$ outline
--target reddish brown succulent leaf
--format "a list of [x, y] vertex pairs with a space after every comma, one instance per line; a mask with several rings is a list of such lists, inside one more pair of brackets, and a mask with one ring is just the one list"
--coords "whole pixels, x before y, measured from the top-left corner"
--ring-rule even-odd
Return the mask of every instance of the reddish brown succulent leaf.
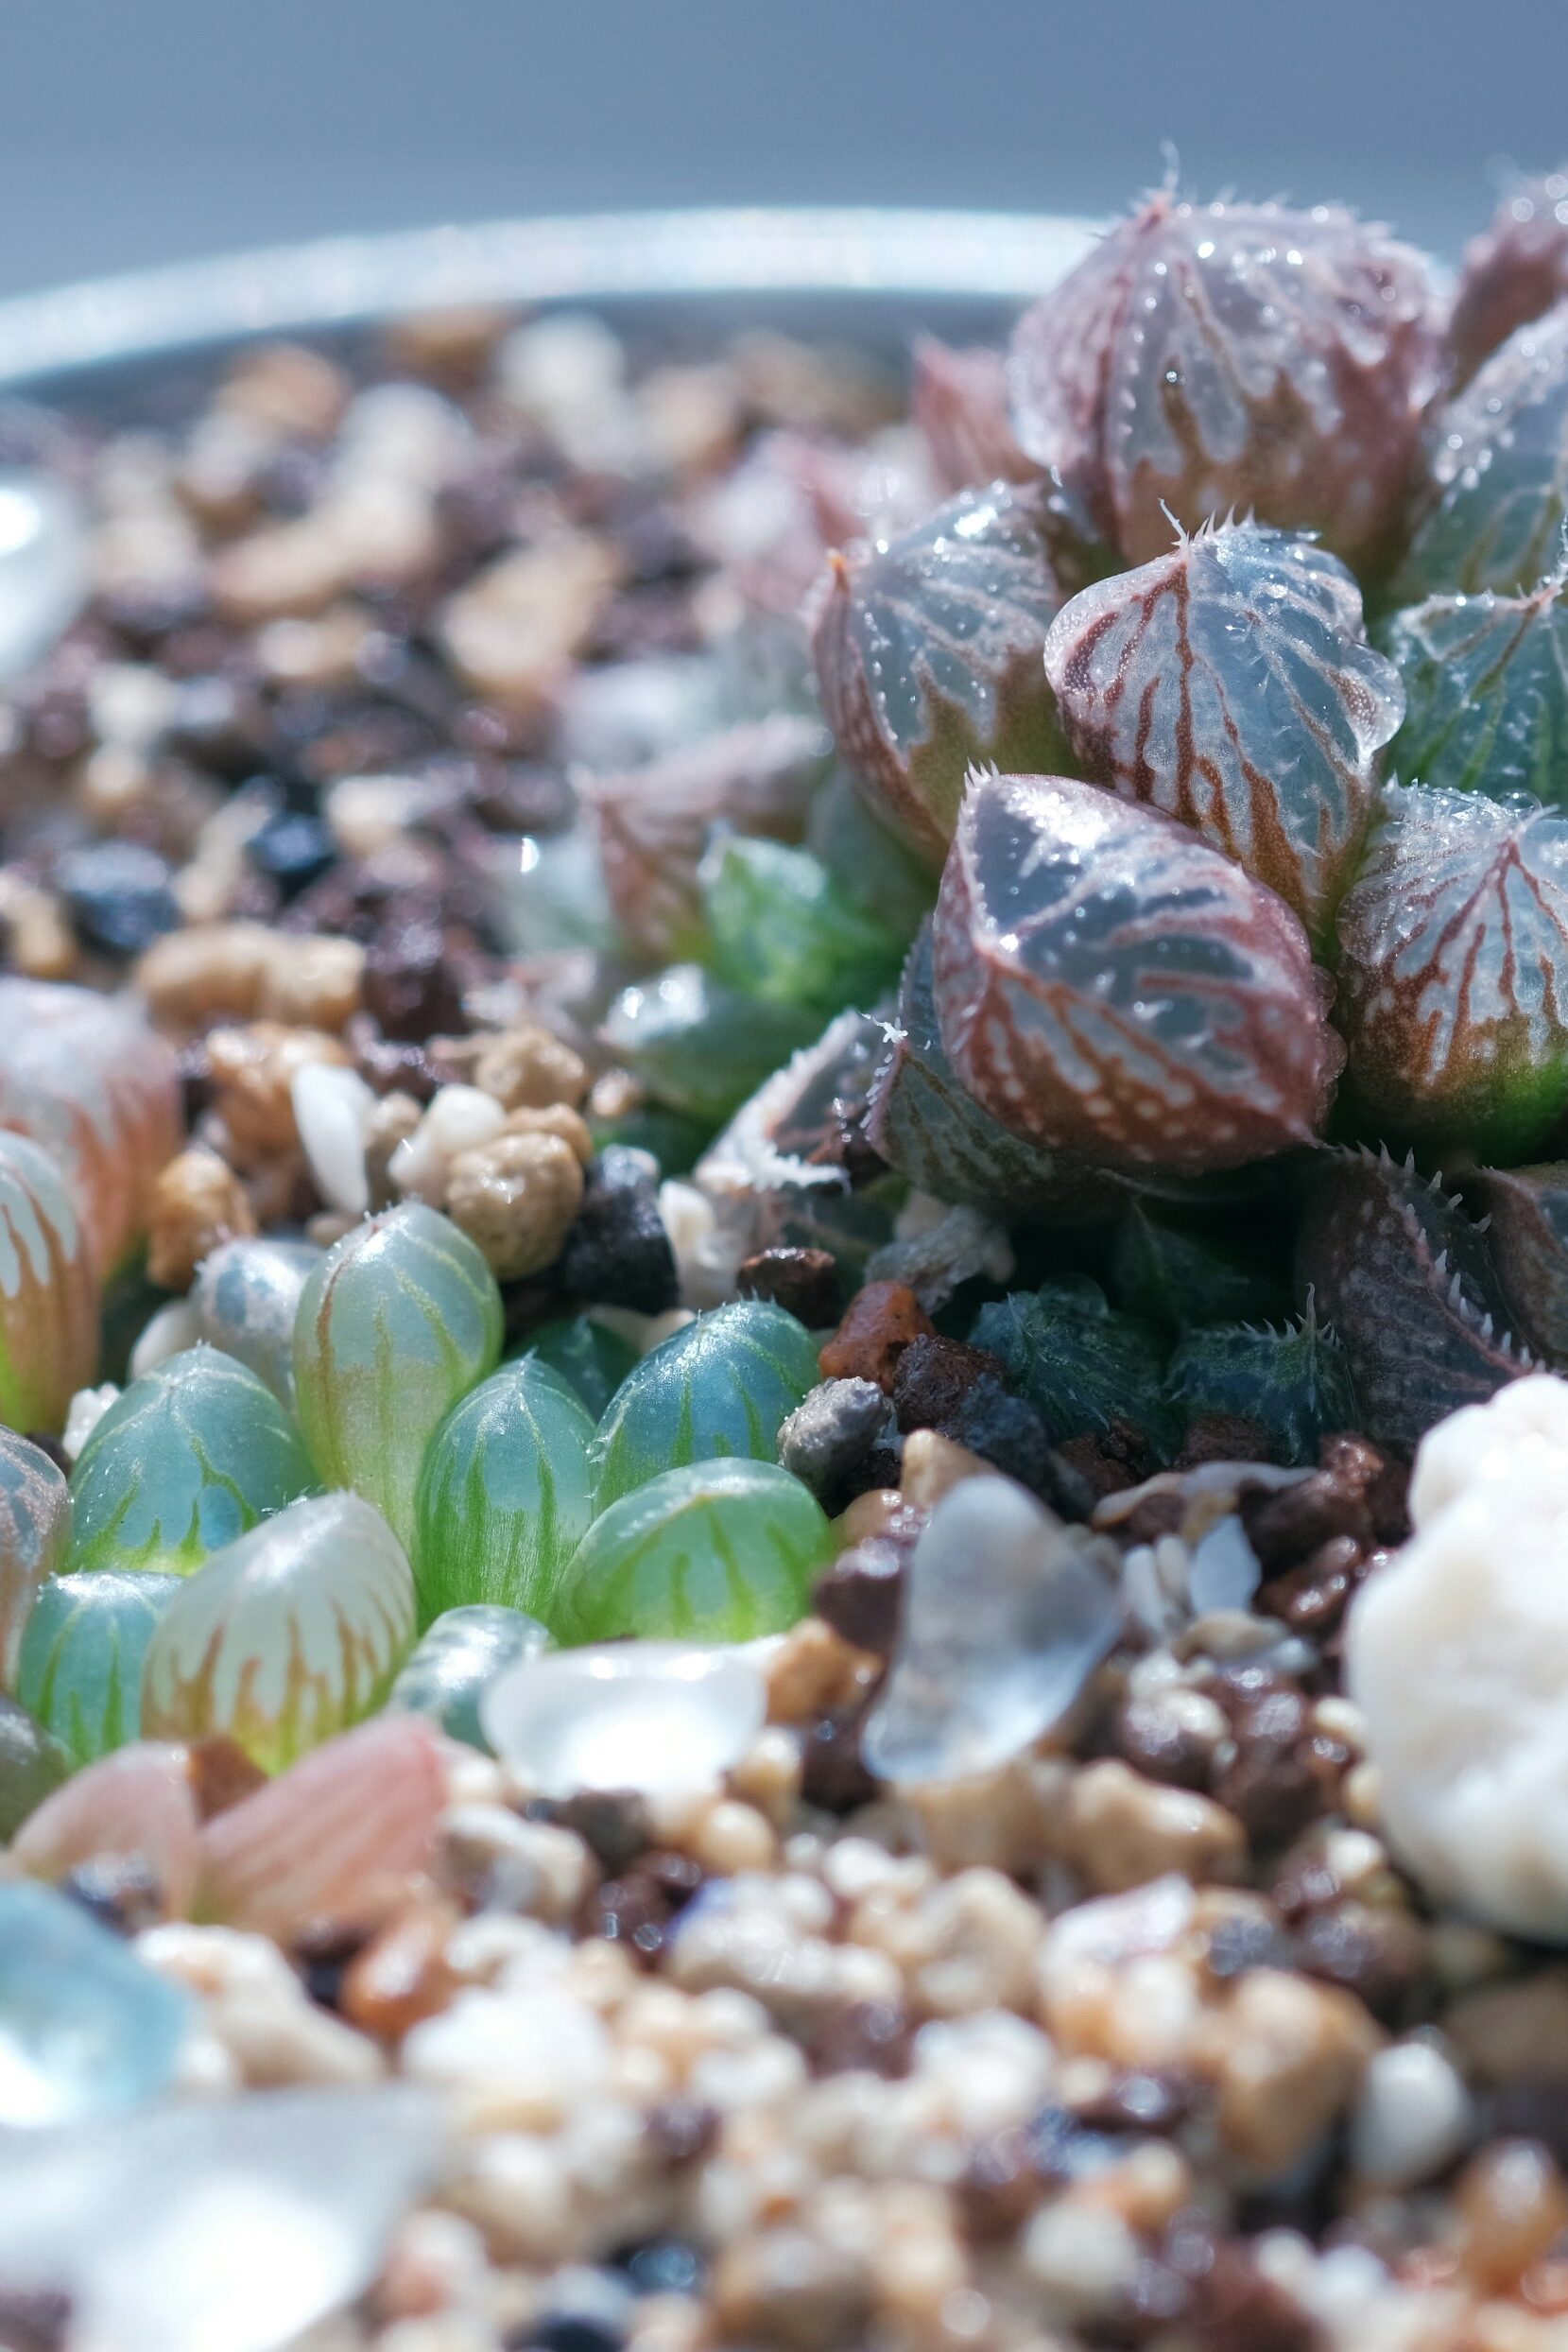
[[1441, 1185], [1381, 1153], [1335, 1151], [1321, 1154], [1310, 1184], [1297, 1247], [1298, 1289], [1336, 1332], [1349, 1361], [1368, 1434], [1378, 1443], [1409, 1451], [1435, 1423], [1465, 1405], [1482, 1401], [1531, 1366], [1531, 1357], [1506, 1329], [1507, 1312], [1481, 1231]]
[[1308, 541], [1249, 524], [1205, 528], [1141, 569], [1087, 587], [1064, 607], [1046, 636], [1044, 661], [1070, 746], [1089, 776], [1186, 822], [1287, 900], [1318, 939], [1323, 934], [1370, 819], [1382, 752], [1404, 718], [1404, 695], [1394, 666], [1364, 643], [1360, 592], [1344, 565]]
[[911, 418], [925, 441], [938, 479], [948, 492], [981, 487], [996, 480], [1025, 482], [1037, 477], [1040, 469], [1021, 451], [1010, 422], [1007, 364], [1004, 353], [989, 346], [954, 348], [930, 336], [919, 337], [912, 353]]
[[1499, 208], [1491, 223], [1466, 248], [1461, 282], [1451, 317], [1450, 333], [1458, 382], [1463, 381], [1519, 327], [1542, 316], [1568, 293], [1568, 167], [1516, 187]]
[[1513, 1325], [1529, 1347], [1559, 1367], [1568, 1363], [1568, 1162], [1552, 1162], [1508, 1169], [1484, 1169], [1465, 1179], [1466, 1199], [1487, 1214], [1489, 1253]]
[[1390, 1137], [1457, 1141], [1476, 1151], [1515, 1157], [1538, 1144], [1568, 1102], [1568, 819], [1527, 804], [1423, 787], [1389, 787], [1361, 873], [1339, 908], [1336, 1019], [1348, 1041], [1350, 1079], [1370, 1120]]
[[597, 828], [604, 873], [614, 915], [627, 936], [648, 954], [673, 960], [693, 953], [701, 938], [701, 898], [696, 873], [715, 824], [721, 822], [739, 833], [798, 842], [802, 836], [814, 788], [820, 779], [828, 748], [820, 726], [808, 718], [782, 714], [733, 728], [634, 770], [592, 776], [581, 788]]
[[1397, 550], [1405, 499], [1418, 463], [1422, 416], [1441, 379], [1440, 320], [1433, 277], [1423, 257], [1336, 207], [1296, 213], [1274, 205], [1191, 204], [1163, 191], [1117, 226], [1062, 283], [1025, 314], [1014, 336], [1011, 375], [1015, 431], [1025, 453], [1087, 498], [1104, 533], [1135, 563], [1168, 545], [1169, 516], [1188, 528], [1234, 509], [1287, 527], [1316, 529], [1347, 562], [1379, 565]]
[[1077, 781], [991, 774], [973, 779], [942, 881], [935, 922], [935, 996], [943, 1045], [963, 1081], [993, 1116], [1037, 1144], [1118, 1168], [1158, 1167], [1186, 1174], [1239, 1166], [1311, 1139], [1322, 1120], [1343, 1051], [1325, 1016], [1326, 984], [1314, 967], [1303, 928], [1284, 902], [1180, 824]]
[[1021, 769], [1056, 761], [1060, 750], [1053, 703], [1041, 662], [1046, 631], [1063, 600], [1045, 544], [1046, 493], [997, 483], [953, 498], [915, 528], [834, 556], [815, 609], [813, 647], [822, 704], [842, 754], [872, 797], [933, 862], [945, 854], [970, 761], [988, 758]]

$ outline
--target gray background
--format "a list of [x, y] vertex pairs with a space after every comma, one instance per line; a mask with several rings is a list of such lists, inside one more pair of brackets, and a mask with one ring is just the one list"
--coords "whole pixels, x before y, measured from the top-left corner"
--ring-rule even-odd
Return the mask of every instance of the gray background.
[[1540, 168], [1568, 155], [1568, 0], [0, 0], [0, 293], [128, 266], [316, 233], [523, 211], [700, 201], [879, 200], [1107, 209], [1163, 174], [1162, 141], [1177, 143], [1183, 181], [1198, 192], [1344, 197], [1451, 251], [1483, 216], [1508, 163]]

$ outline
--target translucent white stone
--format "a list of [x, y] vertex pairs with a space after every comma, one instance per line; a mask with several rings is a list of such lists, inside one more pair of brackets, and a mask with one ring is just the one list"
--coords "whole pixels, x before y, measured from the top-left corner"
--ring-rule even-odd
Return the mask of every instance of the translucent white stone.
[[73, 1462], [80, 1453], [96, 1424], [116, 1401], [121, 1392], [116, 1383], [107, 1382], [97, 1387], [79, 1390], [72, 1395], [60, 1441], [63, 1453]]
[[1410, 1518], [1417, 1529], [1425, 1528], [1446, 1505], [1479, 1480], [1508, 1480], [1524, 1466], [1556, 1468], [1568, 1480], [1568, 1380], [1543, 1373], [1508, 1383], [1485, 1404], [1465, 1407], [1430, 1430], [1418, 1449], [1409, 1493]]
[[1257, 1590], [1262, 1577], [1261, 1565], [1237, 1514], [1226, 1513], [1203, 1536], [1192, 1553], [1188, 1575], [1188, 1600], [1196, 1617], [1214, 1611], [1245, 1609]]
[[1368, 1757], [1377, 1770], [1384, 1827], [1402, 1858], [1433, 1894], [1504, 1930], [1568, 1944], [1568, 1754], [1562, 1695], [1568, 1684], [1568, 1483], [1562, 1459], [1523, 1447], [1506, 1476], [1483, 1475], [1443, 1499], [1395, 1560], [1360, 1588], [1347, 1621], [1348, 1693], [1363, 1713]]
[[344, 1066], [308, 1063], [296, 1072], [291, 1083], [292, 1105], [302, 1149], [319, 1189], [327, 1204], [352, 1216], [365, 1215], [370, 1205], [364, 1146], [378, 1098], [358, 1073]]
[[78, 504], [63, 483], [46, 475], [17, 469], [0, 470], [0, 687], [22, 675], [47, 651], [78, 611], [89, 585], [88, 534]]
[[0, 2140], [0, 2285], [9, 2291], [61, 2291], [72, 2300], [72, 2352], [271, 2352], [358, 2295], [376, 2274], [390, 2230], [440, 2169], [444, 2134], [429, 2094], [403, 2086], [365, 2091], [262, 2091], [236, 2100], [167, 2107], [92, 2130]]
[[560, 1798], [590, 1788], [662, 1795], [708, 1788], [739, 1760], [763, 1726], [767, 1708], [766, 1685], [757, 1666], [732, 1649], [643, 1640], [575, 1649], [526, 1659], [500, 1677], [480, 1701], [480, 1721], [492, 1749], [532, 1790]]
[[905, 1784], [955, 1778], [991, 1771], [1037, 1738], [1070, 1706], [1115, 1640], [1123, 1618], [1116, 1593], [1078, 1537], [1020, 1488], [1004, 1479], [964, 1480], [939, 1502], [914, 1550], [905, 1585], [902, 1629], [890, 1671], [866, 1724], [861, 1752], [879, 1778]]
[[172, 1299], [154, 1312], [143, 1328], [130, 1353], [128, 1369], [130, 1380], [138, 1380], [171, 1357], [197, 1345], [205, 1335], [195, 1306], [187, 1297]]
[[477, 1087], [456, 1083], [440, 1087], [433, 1098], [416, 1132], [397, 1147], [388, 1166], [390, 1179], [400, 1193], [439, 1206], [444, 1200], [448, 1168], [453, 1158], [459, 1152], [491, 1140], [504, 1126], [507, 1114], [494, 1098]]
[[1351, 2123], [1350, 2143], [1353, 2167], [1362, 2179], [1381, 2187], [1404, 2188], [1434, 2175], [1465, 2145], [1473, 2127], [1473, 2110], [1467, 2088], [1447, 2053], [1433, 2042], [1414, 2040], [1389, 2045], [1374, 2053], [1369, 2065]]

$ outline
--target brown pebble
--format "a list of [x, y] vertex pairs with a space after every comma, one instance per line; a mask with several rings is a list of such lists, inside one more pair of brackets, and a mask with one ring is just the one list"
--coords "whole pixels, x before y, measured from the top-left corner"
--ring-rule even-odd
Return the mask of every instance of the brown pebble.
[[[1063, 1442], [1055, 1451], [1068, 1473], [1083, 1483], [1089, 1503], [1139, 1484], [1153, 1473], [1157, 1463], [1146, 1434], [1129, 1420], [1118, 1416], [1106, 1432], [1087, 1432]], [[1155, 1534], [1171, 1531], [1161, 1525], [1154, 1528]], [[1152, 1536], [1139, 1536], [1135, 1540], [1153, 1540]]]
[[215, 1029], [208, 1037], [207, 1051], [215, 1108], [242, 1166], [292, 1151], [300, 1143], [291, 1098], [292, 1080], [299, 1069], [312, 1064], [346, 1064], [350, 1059], [340, 1040], [322, 1031], [260, 1021]]
[[1197, 1468], [1209, 1461], [1270, 1461], [1273, 1458], [1273, 1443], [1264, 1427], [1244, 1417], [1216, 1413], [1196, 1415], [1188, 1426], [1180, 1450], [1170, 1466], [1177, 1471]]
[[499, 1281], [518, 1281], [555, 1263], [583, 1199], [583, 1163], [570, 1143], [556, 1133], [507, 1132], [455, 1156], [448, 1170], [445, 1207], [450, 1219], [476, 1243]]
[[589, 1090], [590, 1073], [580, 1056], [550, 1030], [538, 1024], [527, 1024], [484, 1037], [473, 1061], [472, 1081], [510, 1110], [545, 1108], [561, 1103], [577, 1110]]
[[1305, 1920], [1298, 1931], [1294, 1946], [1295, 1963], [1302, 1972], [1321, 1981], [1335, 1983], [1357, 1996], [1382, 2023], [1398, 2023], [1408, 1997], [1424, 1971], [1428, 1942], [1422, 1925], [1410, 1914], [1348, 1901], [1335, 1909], [1318, 1911]]
[[187, 1775], [198, 1815], [205, 1823], [267, 1785], [267, 1775], [239, 1744], [226, 1734], [213, 1733], [192, 1742], [187, 1751]]
[[1207, 1790], [1214, 1745], [1175, 1707], [1162, 1704], [1158, 1698], [1124, 1701], [1112, 1721], [1111, 1741], [1115, 1754], [1147, 1778], [1187, 1790]]
[[835, 1812], [846, 1812], [874, 1798], [878, 1787], [861, 1758], [860, 1738], [867, 1709], [864, 1702], [850, 1708], [835, 1708], [822, 1713], [806, 1726], [802, 1746], [802, 1794], [806, 1802]]
[[1355, 1539], [1359, 1550], [1370, 1548], [1373, 1536], [1371, 1520], [1360, 1486], [1321, 1469], [1294, 1485], [1263, 1495], [1243, 1495], [1238, 1513], [1266, 1579], [1294, 1568], [1332, 1540], [1348, 1537]]
[[809, 2054], [814, 2071], [823, 2075], [848, 2071], [869, 2072], [884, 2079], [901, 2079], [909, 2072], [912, 2055], [912, 2034], [909, 2020], [901, 2004], [884, 2001], [860, 2001], [831, 2012], [811, 2039]]
[[687, 1856], [656, 1849], [642, 1856], [616, 1877], [603, 1881], [589, 1897], [579, 1923], [582, 1933], [623, 1945], [642, 1965], [651, 1968], [661, 1956], [670, 1924], [704, 1881], [702, 1866]]
[[1454, 2186], [1454, 2204], [1460, 2220], [1459, 2259], [1466, 2274], [1483, 2293], [1509, 2291], [1568, 2225], [1568, 2189], [1547, 2149], [1534, 2141], [1515, 2139], [1495, 2142], [1470, 2159]]
[[889, 1656], [896, 1640], [901, 1611], [903, 1585], [910, 1547], [887, 1539], [872, 1537], [844, 1550], [817, 1584], [812, 1603], [817, 1614], [848, 1642], [880, 1657]]
[[820, 1352], [818, 1362], [822, 1378], [870, 1378], [890, 1395], [900, 1358], [913, 1340], [935, 1336], [935, 1327], [911, 1288], [892, 1281], [879, 1281], [866, 1284], [853, 1299], [832, 1338]]
[[796, 1316], [809, 1329], [818, 1330], [836, 1322], [841, 1312], [841, 1284], [836, 1260], [826, 1249], [779, 1246], [759, 1252], [741, 1263], [735, 1286], [739, 1296], [769, 1300]]
[[716, 2110], [701, 2101], [686, 2097], [675, 2097], [656, 2103], [647, 2113], [646, 2128], [648, 2146], [662, 2163], [677, 2168], [691, 2164], [707, 2154], [717, 2141], [721, 2119]]
[[443, 387], [465, 390], [478, 382], [498, 344], [513, 322], [513, 314], [498, 305], [471, 304], [421, 312], [391, 321], [385, 334], [388, 356], [394, 367]]
[[1349, 1755], [1333, 1743], [1320, 1743], [1312, 1727], [1308, 1705], [1299, 1691], [1283, 1686], [1243, 1697], [1230, 1705], [1235, 1754], [1214, 1777], [1213, 1795], [1240, 1820], [1251, 1838], [1270, 1846], [1286, 1843], [1330, 1805]]
[[1297, 1632], [1321, 1640], [1338, 1626], [1350, 1597], [1381, 1554], [1366, 1551], [1359, 1537], [1349, 1533], [1331, 1538], [1294, 1568], [1261, 1584], [1254, 1605], [1259, 1613], [1279, 1618]]
[[1353, 1487], [1365, 1500], [1376, 1542], [1384, 1547], [1404, 1543], [1410, 1531], [1407, 1504], [1410, 1466], [1394, 1459], [1360, 1434], [1336, 1433], [1325, 1439], [1320, 1449], [1320, 1467], [1330, 1477]]
[[419, 1903], [390, 1921], [356, 1954], [344, 1972], [337, 2005], [347, 2021], [379, 2039], [399, 2041], [414, 2025], [448, 2007], [457, 1988], [457, 1980], [445, 1957], [446, 1946], [459, 1917], [455, 1907], [433, 1901]]
[[711, 2289], [721, 2341], [780, 2346], [783, 2352], [823, 2352], [860, 2343], [872, 2305], [869, 2264], [793, 2222], [739, 2237], [721, 2250], [712, 2274]]
[[540, 1801], [538, 1815], [582, 1837], [604, 1868], [612, 1874], [619, 1873], [648, 1850], [654, 1842], [652, 1823], [646, 1802], [635, 1792], [586, 1790], [560, 1801]]
[[1238, 2240], [1220, 2236], [1207, 2216], [1183, 2214], [1170, 2226], [1163, 2251], [1166, 2266], [1187, 2290], [1181, 2314], [1192, 2341], [1209, 2352], [1321, 2352], [1322, 2338], [1315, 2321], [1290, 2294], [1260, 2269], [1249, 2245]]
[[237, 1175], [216, 1152], [198, 1145], [180, 1153], [161, 1170], [152, 1188], [147, 1242], [147, 1274], [151, 1283], [173, 1291], [185, 1292], [203, 1259], [226, 1241], [254, 1236], [259, 1229], [252, 1205]]
[[997, 1358], [989, 1351], [934, 1333], [917, 1336], [901, 1354], [894, 1371], [891, 1393], [899, 1427], [905, 1434], [922, 1428], [943, 1429], [956, 1416], [977, 1381], [987, 1375], [1001, 1379], [1006, 1370]]
[[377, 936], [369, 950], [363, 973], [362, 993], [365, 1009], [388, 1039], [420, 1042], [436, 1033], [459, 1032], [466, 1029], [462, 975], [448, 952], [445, 938], [439, 923], [417, 920], [398, 923]]

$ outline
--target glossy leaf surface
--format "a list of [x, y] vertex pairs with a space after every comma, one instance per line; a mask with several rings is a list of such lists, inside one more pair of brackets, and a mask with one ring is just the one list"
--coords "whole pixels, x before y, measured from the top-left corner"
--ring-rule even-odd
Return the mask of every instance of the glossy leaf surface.
[[382, 1515], [358, 1495], [338, 1492], [296, 1502], [215, 1556], [198, 1576], [185, 1581], [159, 1622], [144, 1665], [143, 1730], [148, 1738], [182, 1740], [225, 1732], [267, 1772], [276, 1772], [379, 1706], [415, 1637], [414, 1582], [404, 1550]]
[[1442, 592], [1526, 594], [1534, 590], [1559, 562], [1568, 501], [1568, 303], [1562, 303], [1539, 321], [1520, 327], [1434, 421], [1433, 496], [1396, 582], [1395, 595], [1405, 605]]
[[600, 1510], [674, 1466], [724, 1457], [774, 1461], [778, 1427], [818, 1381], [817, 1348], [798, 1319], [769, 1302], [743, 1301], [720, 1306], [673, 1334], [646, 1355], [622, 1385], [600, 1427], [596, 1443], [596, 1500]]
[[1329, 921], [1371, 812], [1382, 752], [1404, 716], [1403, 687], [1389, 661], [1364, 643], [1360, 592], [1343, 564], [1309, 541], [1249, 524], [1204, 528], [1149, 564], [1087, 588], [1059, 614], [1045, 641], [1045, 664], [1073, 752], [1089, 777], [1180, 820], [1286, 899], [1317, 938]]
[[623, 1496], [594, 1522], [573, 1562], [560, 1598], [560, 1632], [571, 1643], [636, 1638], [742, 1641], [784, 1630], [805, 1614], [815, 1575], [832, 1554], [833, 1531], [818, 1502], [802, 1483], [768, 1461], [695, 1461], [657, 1476]]
[[801, 1008], [824, 1018], [849, 1006], [869, 1006], [895, 985], [907, 938], [848, 900], [818, 859], [805, 850], [729, 835], [713, 846], [699, 875], [711, 939], [713, 966], [727, 984], [770, 1003]]
[[490, 1603], [549, 1619], [561, 1573], [593, 1517], [594, 1422], [564, 1379], [533, 1358], [505, 1365], [462, 1399], [441, 1423], [426, 1450], [416, 1496], [417, 1537], [414, 1558], [422, 1624], [468, 1604]]
[[71, 1508], [69, 1489], [61, 1471], [43, 1449], [9, 1429], [0, 1428], [0, 1686], [12, 1689], [22, 1632], [40, 1588], [62, 1567], [70, 1536]]
[[96, 1423], [73, 1467], [73, 1521], [69, 1564], [72, 1570], [141, 1570], [187, 1575], [257, 1522], [311, 1489], [317, 1481], [298, 1430], [270, 1389], [251, 1372], [216, 1349], [202, 1345], [166, 1358], [124, 1392]]
[[84, 1229], [55, 1161], [46, 1150], [20, 1134], [0, 1134], [0, 1421], [23, 1429], [60, 1430], [73, 1393], [94, 1378], [98, 1342], [99, 1284]]
[[228, 1241], [211, 1254], [199, 1268], [191, 1296], [205, 1339], [260, 1376], [286, 1407], [293, 1408], [293, 1334], [301, 1296], [309, 1274], [319, 1265], [325, 1254], [313, 1243], [263, 1237]]
[[578, 1398], [595, 1424], [603, 1415], [619, 1386], [639, 1359], [636, 1349], [618, 1332], [587, 1314], [553, 1320], [533, 1331], [520, 1354], [542, 1363], [560, 1375]]
[[1479, 795], [1390, 787], [1362, 869], [1340, 909], [1337, 1021], [1349, 1046], [1349, 1081], [1373, 1131], [1387, 1138], [1453, 1141], [1478, 1153], [1516, 1158], [1540, 1140], [1568, 1101], [1568, 819], [1529, 806], [1501, 804]]
[[143, 1663], [158, 1623], [183, 1583], [180, 1577], [152, 1573], [95, 1572], [69, 1575], [50, 1582], [39, 1596], [22, 1638], [16, 1687], [19, 1700], [79, 1764], [88, 1762], [141, 1737]]
[[1387, 631], [1387, 647], [1405, 684], [1406, 717], [1388, 756], [1400, 781], [1448, 789], [1478, 791], [1497, 799], [1526, 791], [1547, 805], [1568, 806], [1568, 592], [1556, 577], [1526, 596], [1435, 597], [1397, 615]]
[[305, 1284], [294, 1332], [294, 1368], [300, 1422], [323, 1483], [352, 1487], [376, 1504], [403, 1543], [413, 1541], [415, 1488], [425, 1446], [447, 1409], [495, 1367], [501, 1348], [503, 1318], [499, 1289], [478, 1248], [448, 1219], [421, 1202], [407, 1202], [361, 1223], [339, 1241]]
[[480, 1724], [480, 1702], [498, 1676], [519, 1661], [541, 1654], [553, 1640], [546, 1626], [516, 1608], [477, 1603], [449, 1609], [434, 1619], [397, 1676], [388, 1699], [388, 1708], [422, 1715], [449, 1737], [487, 1752], [489, 1745]]
[[961, 1080], [996, 1118], [1035, 1143], [1120, 1168], [1158, 1167], [1186, 1173], [1233, 1167], [1309, 1139], [1322, 1119], [1342, 1052], [1323, 1015], [1322, 992], [1300, 922], [1280, 900], [1182, 825], [1086, 785], [1059, 778], [986, 776], [974, 779], [941, 885], [935, 927], [935, 999], [943, 1043]]
[[1418, 457], [1423, 410], [1440, 380], [1439, 316], [1433, 275], [1422, 256], [1336, 207], [1297, 213], [1272, 204], [1187, 204], [1165, 190], [1111, 229], [1070, 275], [1024, 316], [1013, 338], [1011, 376], [1015, 430], [1026, 454], [1085, 496], [1104, 534], [1136, 563], [1169, 547], [1172, 522], [1189, 529], [1233, 510], [1287, 528], [1317, 530], [1334, 550], [1358, 565], [1387, 559]]
[[663, 1103], [715, 1123], [730, 1116], [784, 1059], [811, 1041], [817, 1018], [795, 1006], [761, 1003], [712, 980], [696, 964], [682, 964], [624, 990], [613, 1004], [602, 1029], [605, 1041], [614, 1055]]
[[1019, 1291], [980, 1307], [970, 1340], [1001, 1358], [1010, 1387], [1036, 1407], [1054, 1444], [1087, 1434], [1104, 1435], [1118, 1422], [1139, 1431], [1162, 1458], [1173, 1451], [1180, 1425], [1166, 1397], [1163, 1379], [1164, 1349], [1156, 1328], [1142, 1319], [1111, 1310], [1099, 1286], [1084, 1275], [1050, 1281], [1035, 1292]]
[[891, 539], [857, 546], [835, 560], [816, 614], [813, 643], [823, 706], [843, 756], [914, 846], [939, 860], [953, 831], [968, 766], [977, 758], [1025, 770], [1056, 765], [1060, 744], [1052, 700], [1041, 668], [1041, 648], [1062, 597], [1046, 552], [1037, 493], [995, 484], [954, 498], [925, 522]]
[[1487, 230], [1472, 240], [1465, 251], [1462, 275], [1450, 320], [1450, 338], [1461, 376], [1465, 378], [1519, 327], [1541, 317], [1568, 293], [1568, 172], [1561, 169], [1510, 189]]

